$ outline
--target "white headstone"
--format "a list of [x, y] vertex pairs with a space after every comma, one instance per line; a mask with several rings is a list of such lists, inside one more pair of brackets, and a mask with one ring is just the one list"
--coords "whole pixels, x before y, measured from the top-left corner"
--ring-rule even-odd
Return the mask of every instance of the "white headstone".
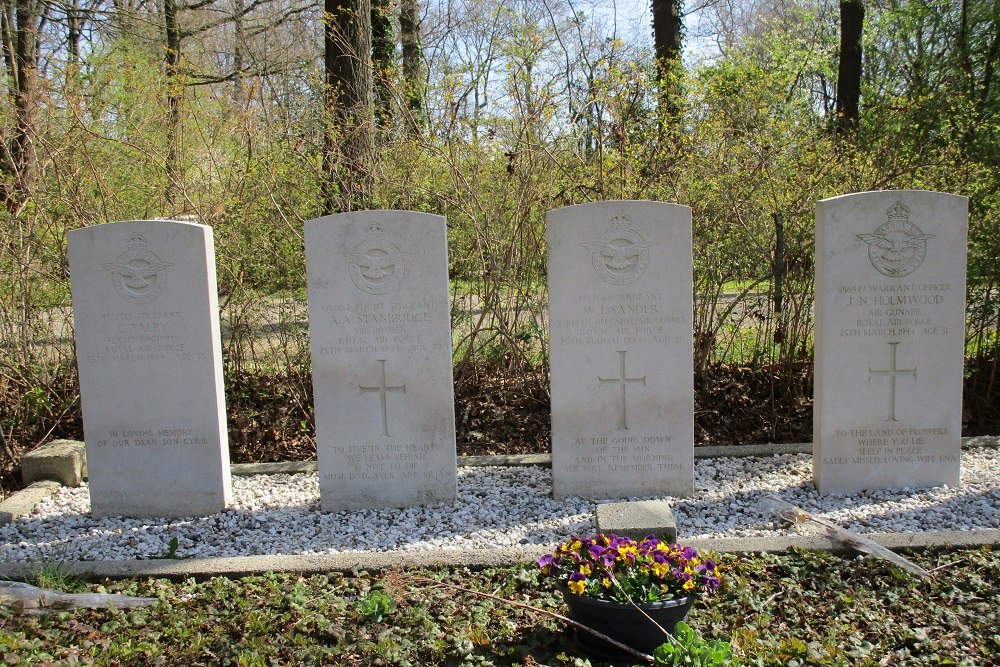
[[310, 331], [321, 499], [324, 510], [414, 506], [442, 501], [453, 502], [456, 496], [456, 447], [445, 218], [436, 215], [397, 211], [374, 211], [333, 215], [305, 223]]
[[92, 511], [95, 516], [170, 517], [205, 515], [221, 511], [230, 501], [231, 491], [213, 236], [210, 228], [198, 224], [164, 221], [131, 221], [99, 225], [69, 232], [69, 254], [78, 363]]
[[816, 333], [815, 338], [814, 477], [820, 493], [847, 493], [866, 490], [959, 484], [964, 340], [967, 218], [967, 198], [924, 191], [888, 191], [852, 194], [819, 201], [816, 222]]
[[547, 220], [553, 472], [554, 496], [615, 497], [652, 493], [684, 496], [693, 491], [692, 238], [690, 209], [681, 205], [638, 201], [615, 201], [578, 205], [548, 212]]

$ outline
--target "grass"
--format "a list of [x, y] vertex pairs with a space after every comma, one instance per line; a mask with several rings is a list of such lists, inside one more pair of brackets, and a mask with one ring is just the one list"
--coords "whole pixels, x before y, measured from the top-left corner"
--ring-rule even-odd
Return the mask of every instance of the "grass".
[[[84, 589], [156, 597], [161, 601], [149, 608], [129, 611], [80, 610], [30, 618], [0, 607], [0, 660], [17, 665], [441, 665], [600, 666], [608, 663], [589, 661], [577, 651], [571, 635], [556, 621], [533, 612], [416, 580], [419, 576], [454, 583], [555, 611], [564, 611], [561, 600], [530, 564], [472, 572], [464, 569], [336, 573], [308, 576], [287, 573], [173, 582], [162, 579], [107, 581]], [[1000, 551], [984, 550], [931, 550], [910, 556], [927, 569], [943, 567], [936, 582], [927, 585], [881, 562], [823, 553], [796, 552], [779, 555], [723, 556], [729, 582], [719, 596], [699, 601], [687, 620], [704, 638], [731, 640], [738, 665], [992, 665], [1000, 651]]]

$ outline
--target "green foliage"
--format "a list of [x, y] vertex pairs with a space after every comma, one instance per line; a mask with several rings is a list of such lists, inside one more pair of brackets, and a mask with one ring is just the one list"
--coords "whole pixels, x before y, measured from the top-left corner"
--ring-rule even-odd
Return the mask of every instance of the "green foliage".
[[[463, 568], [304, 576], [293, 573], [274, 573], [240, 578], [173, 581], [150, 578], [83, 584], [74, 591], [116, 593], [159, 598], [158, 604], [139, 610], [78, 610], [34, 618], [0, 605], [0, 656], [17, 656], [21, 663], [165, 665], [192, 664], [494, 665], [511, 667], [538, 664], [563, 667], [587, 664], [571, 634], [556, 620], [519, 608], [442, 587], [412, 585], [409, 574], [458, 584], [559, 613], [565, 612], [560, 596], [542, 585], [530, 564], [473, 571]], [[733, 665], [833, 665], [839, 667], [876, 667], [881, 664], [993, 665], [997, 653], [1000, 616], [995, 583], [1000, 575], [1000, 551], [986, 549], [927, 550], [907, 555], [926, 568], [944, 567], [937, 583], [925, 584], [877, 561], [812, 552], [726, 556], [728, 585], [711, 599], [697, 602], [686, 620], [694, 635], [681, 643], [702, 647], [730, 643]], [[396, 609], [378, 623], [358, 612], [356, 604], [377, 589], [399, 601]], [[667, 653], [659, 664], [713, 664], [676, 662]]]
[[24, 581], [37, 587], [63, 593], [83, 590], [84, 584], [83, 579], [79, 576], [70, 572], [63, 561], [49, 558], [32, 564], [24, 572]]
[[684, 621], [679, 621], [676, 626], [674, 634], [674, 639], [659, 646], [654, 653], [655, 664], [675, 666], [688, 665], [699, 667], [718, 667], [729, 664], [732, 656], [731, 647], [728, 642], [718, 640], [706, 641]]
[[177, 537], [172, 537], [169, 541], [166, 549], [162, 554], [150, 556], [149, 559], [163, 559], [170, 560], [178, 558], [179, 541]]
[[395, 599], [387, 593], [378, 589], [373, 589], [358, 602], [357, 609], [359, 614], [365, 619], [377, 623], [383, 621], [387, 616], [395, 611], [397, 605]]

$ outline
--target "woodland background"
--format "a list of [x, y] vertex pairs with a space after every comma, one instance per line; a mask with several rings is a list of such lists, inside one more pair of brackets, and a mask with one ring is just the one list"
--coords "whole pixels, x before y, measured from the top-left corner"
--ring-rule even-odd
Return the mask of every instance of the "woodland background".
[[864, 190], [917, 187], [970, 197], [965, 433], [1000, 433], [1000, 92], [1000, 0], [656, 0], [639, 24], [618, 18], [612, 5], [586, 0], [272, 0], [0, 0], [3, 74], [0, 92], [0, 465], [4, 490], [16, 488], [20, 455], [49, 438], [82, 435], [72, 335], [66, 233], [79, 227], [118, 220], [183, 217], [213, 226], [216, 243], [232, 460], [277, 460], [315, 456], [304, 291], [303, 221], [327, 213], [370, 208], [409, 209], [446, 215], [449, 231], [460, 453], [546, 451], [548, 422], [544, 213], [551, 208], [604, 199], [660, 199], [693, 207], [695, 247], [695, 375], [697, 444], [811, 440], [813, 224], [816, 199]]

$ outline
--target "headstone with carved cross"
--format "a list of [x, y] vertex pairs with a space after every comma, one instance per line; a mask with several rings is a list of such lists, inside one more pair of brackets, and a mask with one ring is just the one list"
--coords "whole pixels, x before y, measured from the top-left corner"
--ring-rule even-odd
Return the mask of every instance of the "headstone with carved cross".
[[819, 201], [816, 220], [815, 383], [813, 466], [816, 485], [821, 493], [847, 493], [865, 490], [922, 487], [959, 484], [966, 271], [967, 198], [927, 191], [887, 191], [852, 194]]
[[306, 222], [305, 229], [310, 332], [321, 500], [324, 510], [403, 507], [454, 501], [456, 494], [456, 454], [445, 218], [434, 215], [396, 210], [338, 214]]
[[98, 225], [71, 231], [68, 244], [76, 343], [92, 514], [96, 516], [177, 517], [206, 515], [222, 511], [231, 499], [231, 488], [213, 238], [211, 228], [199, 224], [169, 221], [131, 221]]
[[572, 206], [547, 213], [553, 475], [554, 495], [600, 498], [650, 494], [689, 495], [693, 488], [692, 253], [691, 215], [689, 207], [649, 201], [613, 201]]

